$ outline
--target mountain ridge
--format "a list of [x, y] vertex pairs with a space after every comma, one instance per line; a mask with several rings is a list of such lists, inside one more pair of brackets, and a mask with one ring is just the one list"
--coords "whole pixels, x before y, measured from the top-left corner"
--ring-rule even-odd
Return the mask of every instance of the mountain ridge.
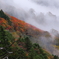
[[[20, 58], [21, 57], [21, 58], [24, 58], [25, 57], [25, 59], [31, 59], [31, 58], [33, 59], [36, 58], [37, 59], [39, 58], [41, 59], [41, 58], [44, 58], [45, 59], [46, 58], [46, 59], [52, 59], [52, 58], [55, 58], [46, 51], [40, 47], [36, 42], [39, 37], [43, 37], [46, 36], [48, 38], [52, 36], [47, 31], [43, 31], [43, 30], [39, 29], [34, 26], [33, 26], [27, 23], [26, 23], [23, 21], [18, 19], [3, 12], [2, 10], [0, 11], [0, 29], [3, 29], [4, 28], [5, 30], [3, 30], [3, 31], [2, 30], [0, 30], [0, 33], [2, 31], [2, 33], [1, 34], [4, 35], [2, 34], [3, 33], [3, 31], [6, 31], [7, 32], [7, 35], [10, 40], [9, 41], [9, 43], [11, 43], [12, 46], [11, 46], [12, 47], [12, 50], [14, 52], [12, 55], [9, 55], [9, 58], [11, 59], [11, 58], [14, 58], [15, 59], [15, 57], [17, 56], [17, 58], [19, 57]], [[17, 54], [19, 49], [19, 54]], [[23, 54], [25, 50], [25, 55]], [[15, 50], [17, 50], [15, 54]], [[33, 55], [33, 57], [31, 57], [31, 55]], [[10, 39], [11, 37], [13, 40]], [[9, 38], [9, 35], [10, 35], [10, 38]], [[18, 56], [20, 54], [20, 57]], [[34, 57], [35, 54], [36, 56]], [[6, 42], [7, 44], [8, 42]], [[35, 45], [34, 43], [36, 43]], [[1, 26], [3, 26], [1, 27]], [[4, 27], [2, 28], [2, 27]], [[9, 33], [11, 33], [9, 34]], [[27, 36], [29, 36], [27, 37]], [[28, 38], [28, 37], [30, 37]], [[30, 38], [30, 40], [29, 39]], [[42, 42], [40, 41], [40, 42]], [[2, 52], [0, 51], [0, 52]], [[32, 52], [34, 52], [32, 53]], [[11, 34], [11, 35], [10, 35]], [[13, 38], [12, 37], [13, 37]], [[35, 38], [35, 39], [34, 39]], [[39, 40], [40, 40], [40, 39]], [[35, 41], [35, 42], [34, 42]], [[38, 41], [39, 42], [39, 41]], [[32, 42], [32, 43], [31, 43]], [[34, 43], [33, 43], [34, 42]], [[44, 46], [44, 45], [43, 45]], [[30, 47], [30, 48], [29, 48]], [[20, 53], [21, 53], [21, 54]], [[24, 56], [23, 55], [24, 55]], [[26, 56], [25, 56], [26, 55]], [[23, 56], [23, 57], [22, 56]], [[30, 56], [30, 57], [29, 57]]]

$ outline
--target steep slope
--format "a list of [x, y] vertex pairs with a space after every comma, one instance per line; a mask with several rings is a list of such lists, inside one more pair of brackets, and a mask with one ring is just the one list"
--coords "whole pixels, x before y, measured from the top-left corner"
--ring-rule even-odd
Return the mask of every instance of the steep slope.
[[[52, 38], [50, 34], [46, 31], [44, 31], [40, 29], [36, 28], [36, 27], [24, 22], [24, 21], [18, 19], [14, 17], [7, 14], [5, 14], [1, 9], [0, 14], [0, 25], [4, 26], [5, 29], [10, 31], [16, 39], [20, 37], [20, 36], [25, 37], [26, 35], [30, 37], [30, 40], [34, 43], [39, 43], [39, 41], [42, 43], [44, 42], [41, 42], [42, 40], [41, 41], [38, 39], [41, 39], [41, 37], [47, 37], [47, 38], [51, 37]], [[4, 16], [1, 16], [2, 15]]]
[[[9, 16], [4, 15], [5, 16], [1, 16], [0, 19], [0, 25], [4, 26], [5, 28], [6, 29], [12, 31], [19, 31], [23, 33], [24, 34], [31, 36], [35, 36], [40, 34], [44, 31], [42, 30], [41, 30], [29, 24], [24, 22], [24, 21], [18, 19], [12, 16], [7, 15]], [[6, 19], [6, 16], [8, 18], [9, 17], [9, 20]], [[0, 14], [3, 13], [4, 14], [2, 10]], [[5, 18], [4, 19], [4, 17], [5, 17]]]
[[[32, 44], [28, 37], [22, 38], [20, 38], [16, 41], [14, 40], [15, 38], [14, 39], [10, 32], [6, 30], [1, 26], [0, 27], [0, 59], [3, 59], [4, 57], [4, 59], [8, 57], [10, 59], [17, 59], [15, 58], [20, 59], [50, 59], [54, 58], [54, 57], [44, 50], [37, 44], [35, 43], [36, 44]], [[6, 36], [5, 37], [5, 35], [6, 35]]]
[[[51, 37], [51, 35], [46, 31], [44, 31], [33, 26], [27, 23], [25, 23], [25, 22], [14, 17], [7, 14], [5, 14], [1, 9], [0, 14], [0, 25], [2, 25], [5, 29], [10, 31], [13, 35], [15, 37], [16, 35], [16, 38], [21, 37], [19, 36], [25, 37], [26, 35], [30, 37], [33, 42], [34, 41], [35, 43], [37, 38], [38, 40], [40, 36], [41, 38], [42, 36], [45, 37], [43, 36], [47, 37]], [[35, 38], [36, 39], [33, 39], [31, 38]]]
[[[49, 39], [51, 36], [48, 32], [42, 30], [35, 27], [27, 23], [26, 23], [23, 21], [16, 18], [15, 17], [9, 15], [11, 15], [6, 14], [2, 10], [0, 11], [0, 27], [2, 25], [1, 29], [3, 27], [4, 29], [7, 32], [8, 38], [7, 39], [9, 38], [9, 41], [7, 42], [9, 46], [9, 43], [8, 42], [10, 42], [11, 46], [12, 49], [11, 49], [14, 52], [12, 55], [9, 56], [10, 58], [11, 59], [11, 56], [13, 56], [13, 58], [15, 58], [15, 56], [17, 56], [17, 58], [20, 58], [18, 57], [18, 50], [19, 50], [19, 53], [24, 53], [25, 50], [25, 53], [27, 56], [25, 59], [31, 59], [31, 57], [29, 57], [29, 56], [33, 55], [32, 59], [34, 59], [35, 54], [37, 56], [35, 57], [36, 59], [40, 58], [41, 59], [41, 58], [44, 58], [45, 59], [46, 58], [46, 59], [52, 59], [54, 57], [50, 55], [47, 51], [42, 49], [42, 48], [39, 47], [39, 45], [36, 44], [32, 44], [32, 43], [39, 43], [40, 44], [40, 46], [43, 46], [44, 47], [44, 42], [42, 42], [42, 40], [41, 40], [42, 37], [47, 37], [49, 41]], [[24, 55], [23, 59], [24, 59], [25, 55], [24, 54], [20, 54], [22, 58], [22, 55]], [[2, 33], [4, 32], [2, 30], [0, 31], [1, 34], [1, 31], [2, 31]], [[29, 39], [25, 37], [29, 37]], [[33, 51], [33, 53], [29, 53]], [[8, 33], [11, 33], [11, 35], [9, 34]], [[30, 42], [31, 39], [32, 43]], [[13, 39], [13, 40], [10, 40], [10, 39]], [[11, 36], [9, 37], [9, 35]], [[39, 57], [39, 55], [41, 56]], [[13, 37], [13, 38], [10, 38]], [[16, 50], [16, 53], [15, 53]], [[29, 47], [31, 47], [29, 48]], [[28, 49], [30, 49], [28, 50]], [[48, 51], [50, 51], [48, 50]], [[1, 36], [0, 36], [1, 37]], [[3, 38], [3, 37], [2, 38]], [[39, 39], [40, 38], [40, 39]], [[29, 40], [30, 39], [30, 40]], [[5, 45], [5, 44], [4, 44]], [[33, 46], [34, 45], [34, 46]], [[21, 49], [20, 49], [21, 48]], [[1, 52], [1, 51], [0, 51]], [[44, 56], [45, 55], [45, 56]]]

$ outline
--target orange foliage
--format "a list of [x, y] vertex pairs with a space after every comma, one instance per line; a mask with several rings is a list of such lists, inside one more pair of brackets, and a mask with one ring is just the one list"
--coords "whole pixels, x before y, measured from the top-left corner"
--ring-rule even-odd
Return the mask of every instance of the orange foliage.
[[33, 28], [33, 30], [39, 31], [42, 32], [44, 31], [37, 28], [36, 27], [24, 22], [25, 21], [23, 21], [11, 16], [12, 22], [13, 22], [15, 27], [19, 27], [23, 28], [20, 30], [25, 31], [23, 29]]
[[6, 29], [9, 30], [13, 27], [9, 25], [8, 26]]
[[6, 27], [7, 23], [7, 22], [4, 18], [0, 18], [0, 25], [2, 25], [2, 26]]
[[8, 23], [7, 22], [4, 18], [0, 18], [0, 25], [4, 23]]
[[28, 56], [28, 53], [26, 53], [26, 56]]
[[30, 36], [34, 36], [34, 37], [38, 35], [38, 34], [43, 32], [44, 31], [37, 28], [36, 27], [24, 22], [24, 21], [18, 19], [12, 16], [8, 16], [10, 17], [10, 21], [12, 22], [12, 25], [9, 25], [7, 21], [8, 20], [3, 19], [5, 18], [0, 18], [0, 25], [4, 26], [7, 30], [13, 29], [14, 30], [18, 31], [22, 33], [26, 33], [25, 34]]

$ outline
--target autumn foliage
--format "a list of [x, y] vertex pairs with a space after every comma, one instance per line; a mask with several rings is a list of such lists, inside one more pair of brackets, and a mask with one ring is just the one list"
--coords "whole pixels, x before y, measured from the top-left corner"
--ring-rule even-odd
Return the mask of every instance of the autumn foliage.
[[[7, 20], [5, 18], [1, 18], [0, 16], [0, 25], [1, 25], [5, 27], [5, 29], [12, 31], [15, 31], [13, 30], [18, 31], [29, 36], [34, 36], [38, 35], [44, 31], [37, 28], [36, 27], [24, 22], [24, 21], [18, 19], [12, 16], [10, 16], [8, 17], [11, 19]], [[11, 25], [8, 24], [11, 23]], [[9, 21], [10, 21], [10, 22], [9, 23]]]
[[[9, 41], [8, 40], [6, 44], [9, 42], [11, 45], [9, 45], [10, 47], [9, 47], [12, 50], [13, 53], [9, 55], [9, 59], [14, 59], [17, 58], [18, 59], [19, 58], [19, 59], [51, 59], [54, 58], [52, 56], [50, 57], [49, 54], [47, 54], [48, 53], [43, 50], [38, 44], [32, 44], [32, 42], [30, 41], [30, 38], [35, 38], [38, 37], [44, 33], [44, 34], [47, 34], [47, 32], [44, 32], [43, 30], [36, 28], [35, 26], [33, 26], [23, 21], [18, 19], [5, 13], [2, 10], [0, 11], [0, 25], [2, 25], [2, 27], [3, 27], [4, 31], [6, 31], [6, 38], [9, 39]], [[0, 35], [0, 37], [3, 36], [3, 34], [5, 34], [2, 30], [0, 32], [3, 32], [3, 33], [0, 33], [0, 34], [2, 34], [2, 35]], [[3, 38], [5, 39], [4, 37], [2, 37], [2, 40]], [[49, 33], [48, 33], [49, 34]], [[1, 41], [0, 41], [1, 42]], [[4, 42], [5, 43], [5, 42]], [[3, 45], [3, 44], [2, 44]], [[5, 45], [5, 44], [4, 44]], [[1, 51], [0, 51], [1, 52]], [[2, 52], [3, 52], [3, 51]], [[55, 57], [56, 57], [56, 56]]]

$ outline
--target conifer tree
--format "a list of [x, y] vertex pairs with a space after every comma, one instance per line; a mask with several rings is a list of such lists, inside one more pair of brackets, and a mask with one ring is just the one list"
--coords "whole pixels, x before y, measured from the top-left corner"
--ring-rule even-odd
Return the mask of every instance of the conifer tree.
[[28, 52], [32, 46], [32, 44], [28, 37], [25, 38], [25, 42], [27, 49]]

